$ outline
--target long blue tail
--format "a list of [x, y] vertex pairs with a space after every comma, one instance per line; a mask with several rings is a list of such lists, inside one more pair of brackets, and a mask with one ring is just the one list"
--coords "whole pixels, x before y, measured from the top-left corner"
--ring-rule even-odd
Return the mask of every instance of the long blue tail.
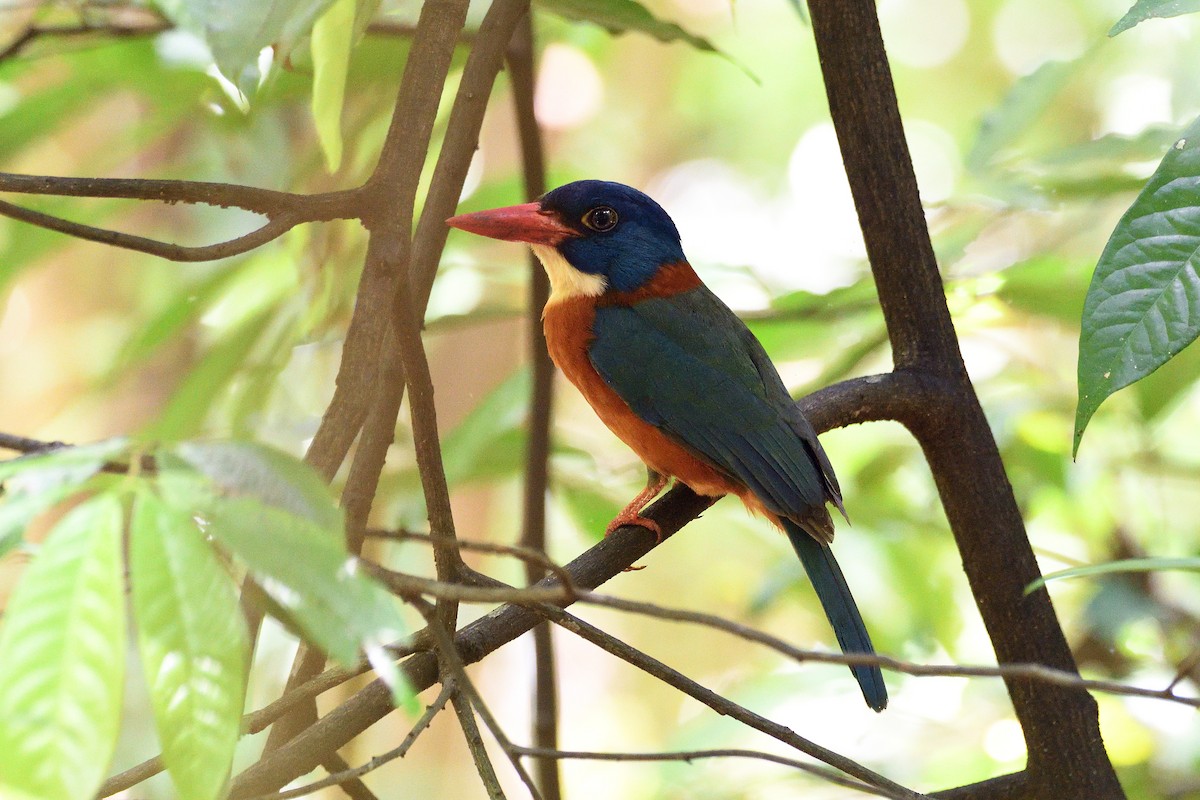
[[[875, 653], [864, 622], [841, 570], [829, 547], [821, 544], [791, 520], [783, 519], [784, 528], [812, 583], [841, 648], [844, 653]], [[873, 665], [853, 665], [850, 669], [858, 683], [867, 704], [876, 711], [882, 711], [887, 705], [887, 693], [880, 668]]]

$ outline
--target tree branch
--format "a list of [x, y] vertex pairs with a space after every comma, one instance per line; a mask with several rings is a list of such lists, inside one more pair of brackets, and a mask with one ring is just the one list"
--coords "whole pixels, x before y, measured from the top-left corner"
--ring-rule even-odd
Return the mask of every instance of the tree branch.
[[689, 763], [698, 760], [713, 758], [747, 758], [770, 762], [813, 774], [830, 783], [877, 796], [890, 796], [871, 785], [847, 778], [836, 770], [766, 752], [741, 749], [715, 749], [657, 753], [568, 751], [533, 747], [517, 747], [519, 754], [545, 759], [562, 760], [568, 759], [625, 762], [662, 762], [683, 761]]
[[[546, 503], [548, 489], [554, 366], [549, 357], [541, 322], [541, 314], [549, 296], [549, 281], [538, 259], [530, 252], [527, 256], [529, 268], [529, 292], [525, 316], [532, 376], [524, 476], [521, 545], [534, 550], [545, 551]], [[529, 202], [546, 192], [545, 159], [541, 133], [534, 111], [535, 70], [532, 16], [528, 12], [520, 23], [508, 48], [507, 59], [520, 144], [525, 196]], [[558, 747], [558, 696], [552, 630], [547, 622], [533, 628], [534, 664], [533, 708], [531, 738], [535, 748], [554, 750]], [[558, 759], [535, 757], [534, 766], [538, 785], [546, 800], [561, 800], [562, 792]], [[533, 583], [542, 578], [534, 561], [526, 561], [526, 583]]]
[[[437, 110], [457, 39], [466, 18], [468, 0], [448, 0], [423, 4], [389, 126], [376, 168], [361, 190], [361, 218], [370, 233], [365, 266], [336, 381], [335, 393], [305, 457], [332, 479], [369, 414], [374, 415], [370, 436], [363, 436], [343, 496], [344, 507], [349, 501], [348, 517], [366, 519], [365, 509], [370, 509], [391, 440], [405, 382], [401, 367], [394, 359], [395, 349], [383, 347], [389, 342], [397, 277], [408, 274], [412, 224], [420, 175], [426, 159]], [[316, 718], [315, 706], [310, 705], [281, 720], [270, 733], [265, 750], [271, 752]], [[302, 645], [293, 664], [287, 690], [319, 673], [325, 659]]]
[[[948, 388], [939, 401], [904, 417], [904, 423], [920, 443], [933, 474], [979, 610], [1000, 664], [1041, 663], [1067, 672], [1077, 669], [1045, 589], [1025, 596], [1023, 589], [1040, 575], [997, 448], [962, 359], [924, 217], [873, 0], [809, 0], [812, 24], [830, 107], [886, 323], [897, 370], [935, 378]], [[1026, 740], [1031, 791], [1038, 797], [1124, 798], [1100, 737], [1096, 702], [1082, 689], [1008, 680], [1008, 690]]]
[[351, 779], [358, 779], [392, 761], [404, 757], [414, 744], [421, 733], [428, 728], [435, 716], [443, 710], [455, 691], [455, 683], [451, 680], [443, 683], [437, 698], [429, 705], [415, 723], [399, 746], [371, 759], [361, 766], [342, 772], [332, 774], [311, 783], [282, 792], [259, 795], [247, 800], [288, 800], [307, 796], [321, 789], [339, 785]]

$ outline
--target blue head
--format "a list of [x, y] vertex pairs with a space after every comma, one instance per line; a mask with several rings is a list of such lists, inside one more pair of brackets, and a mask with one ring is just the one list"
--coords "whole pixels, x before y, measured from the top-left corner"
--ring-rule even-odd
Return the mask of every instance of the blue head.
[[543, 196], [539, 207], [554, 214], [579, 235], [564, 239], [557, 248], [570, 265], [582, 272], [604, 276], [609, 287], [618, 291], [629, 291], [637, 288], [650, 279], [662, 265], [684, 260], [679, 233], [667, 213], [647, 195], [623, 184], [594, 180], [586, 180], [567, 184]]
[[[649, 281], [663, 265], [685, 260], [678, 231], [667, 213], [653, 200], [641, 192], [622, 184], [596, 180], [583, 180], [564, 185], [544, 195], [538, 202], [455, 217], [448, 221], [450, 225], [490, 237], [530, 243], [547, 269], [557, 291], [563, 281], [599, 289], [630, 291]], [[582, 274], [577, 276], [563, 274], [568, 269]]]

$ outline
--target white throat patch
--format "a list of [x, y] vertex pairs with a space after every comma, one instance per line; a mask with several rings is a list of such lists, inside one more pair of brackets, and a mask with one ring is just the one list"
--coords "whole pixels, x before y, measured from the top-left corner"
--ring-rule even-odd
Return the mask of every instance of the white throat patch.
[[595, 297], [604, 293], [607, 285], [606, 279], [600, 275], [582, 272], [571, 265], [553, 246], [541, 244], [530, 244], [532, 250], [546, 270], [551, 286], [551, 294], [547, 305], [558, 303], [570, 298], [582, 296]]

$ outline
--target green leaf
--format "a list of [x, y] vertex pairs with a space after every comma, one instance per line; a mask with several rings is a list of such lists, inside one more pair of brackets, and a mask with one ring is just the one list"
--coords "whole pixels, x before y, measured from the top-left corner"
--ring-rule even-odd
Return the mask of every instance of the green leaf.
[[1080, 63], [1080, 58], [1072, 61], [1047, 61], [1031, 73], [1018, 79], [997, 107], [984, 116], [974, 144], [966, 160], [967, 168], [973, 172], [979, 172], [994, 162], [1003, 151], [1011, 146], [1040, 117], [1073, 74]]
[[1196, 120], [1171, 148], [1139, 196], [1118, 223], [1099, 260], [1085, 299], [1081, 327], [1078, 372], [1078, 399], [1073, 450], [1077, 452], [1084, 429], [1097, 408], [1108, 396], [1154, 371], [1200, 335], [1200, 191], [1200, 119]]
[[1115, 36], [1150, 18], [1166, 18], [1200, 11], [1200, 0], [1137, 0], [1127, 13], [1107, 32], [1110, 37]]
[[268, 446], [248, 441], [195, 441], [181, 443], [162, 452], [176, 457], [209, 479], [222, 492], [231, 495], [253, 497], [265, 504], [306, 520], [339, 541], [344, 529], [342, 513], [335, 503], [330, 489], [316, 472], [301, 460]]
[[128, 451], [129, 441], [122, 437], [81, 445], [65, 445], [0, 462], [0, 482], [18, 474], [40, 473], [43, 481], [50, 483], [74, 482], [81, 483], [99, 470], [106, 462], [120, 458]]
[[[522, 427], [526, 421], [531, 385], [531, 373], [527, 367], [517, 370], [487, 395], [459, 424], [443, 441], [443, 458], [447, 478], [453, 483], [459, 483], [488, 473], [487, 468], [497, 466], [491, 463], [500, 449], [509, 452], [523, 453], [523, 447], [498, 447], [507, 438], [507, 444], [513, 444], [512, 434]], [[519, 446], [524, 439], [523, 434], [515, 438]]]
[[257, 62], [260, 51], [267, 46], [275, 46], [278, 57], [285, 57], [299, 39], [308, 34], [316, 20], [334, 0], [257, 0], [253, 3], [242, 0], [157, 0], [157, 5], [177, 25], [202, 37], [210, 47], [215, 63], [222, 73], [245, 93], [251, 92], [258, 82]]
[[1050, 581], [1065, 579], [1118, 573], [1163, 571], [1170, 570], [1200, 571], [1200, 558], [1169, 558], [1153, 557], [1120, 560], [1106, 563], [1072, 568], [1047, 574], [1029, 584], [1023, 592], [1027, 595], [1041, 588]]
[[250, 643], [235, 587], [193, 519], [194, 509], [173, 507], [145, 487], [135, 497], [130, 530], [130, 563], [133, 605], [136, 616], [139, 648], [152, 702], [163, 758], [181, 800], [214, 800], [222, 795], [238, 739], [244, 702]]
[[112, 494], [102, 494], [74, 509], [60, 521], [17, 587], [8, 606], [0, 639], [0, 754], [0, 796], [10, 787], [46, 800], [75, 800], [92, 797], [101, 783], [114, 749], [118, 730], [125, 660], [123, 584], [120, 544], [123, 515], [121, 502]]
[[311, 107], [319, 142], [325, 157], [327, 168], [330, 173], [336, 172], [341, 164], [343, 145], [341, 122], [347, 73], [354, 36], [353, 25], [356, 8], [356, 0], [336, 0], [313, 26], [311, 41], [314, 74]]
[[572, 21], [586, 21], [599, 25], [614, 34], [630, 31], [636, 31], [647, 34], [663, 42], [682, 41], [697, 49], [715, 53], [719, 52], [707, 39], [691, 34], [678, 25], [658, 19], [641, 4], [632, 0], [537, 0], [537, 6]]
[[169, 341], [187, 325], [209, 310], [226, 291], [241, 278], [241, 270], [235, 266], [224, 266], [197, 281], [183, 284], [168, 304], [147, 321], [139, 325], [114, 361], [114, 366], [109, 378], [113, 382], [127, 376], [126, 370], [131, 364], [148, 357]]
[[208, 533], [245, 562], [270, 598], [291, 616], [309, 638], [334, 659], [346, 665], [354, 664], [360, 647], [370, 655], [380, 653], [382, 646], [404, 637], [405, 626], [392, 597], [377, 582], [360, 573], [357, 561], [346, 553], [339, 533], [318, 527], [312, 521], [248, 498], [229, 498], [215, 502]]
[[808, 13], [804, 0], [789, 0], [790, 3], [803, 23], [808, 24], [809, 20]]
[[190, 370], [157, 420], [147, 430], [146, 437], [157, 439], [179, 439], [194, 435], [201, 429], [209, 411], [243, 366], [264, 332], [273, 312], [265, 310], [242, 322], [211, 347], [200, 362]]
[[23, 483], [18, 483], [18, 479], [12, 479], [5, 484], [5, 490], [0, 506], [0, 558], [22, 542], [22, 535], [32, 519], [64, 498], [75, 489], [70, 485], [61, 485], [53, 488], [31, 491], [25, 488]]
[[108, 460], [124, 455], [128, 448], [127, 440], [120, 438], [75, 447], [64, 446], [6, 461], [0, 463], [0, 479], [3, 483], [3, 493], [0, 497], [0, 557], [21, 543], [23, 533], [32, 519], [66, 497], [99, 471]]
[[1086, 289], [1083, 285], [1084, 266], [1052, 254], [1040, 254], [1010, 267], [1000, 273], [1003, 283], [996, 293], [998, 298], [1011, 308], [1029, 314], [1047, 318], [1073, 326], [1079, 314], [1080, 299]]

